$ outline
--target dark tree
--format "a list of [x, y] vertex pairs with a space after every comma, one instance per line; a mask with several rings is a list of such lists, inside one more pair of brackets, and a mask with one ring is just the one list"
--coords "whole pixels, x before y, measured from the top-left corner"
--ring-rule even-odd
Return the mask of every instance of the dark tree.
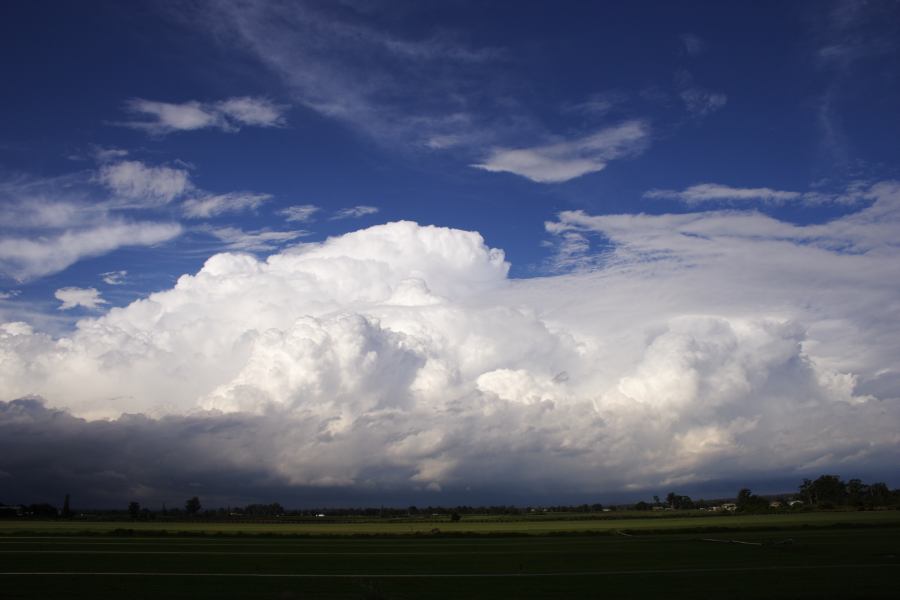
[[869, 503], [873, 506], [885, 506], [892, 503], [892, 496], [891, 492], [886, 484], [881, 482], [877, 482], [870, 485], [868, 490], [869, 496]]
[[460, 513], [453, 511], [450, 516], [451, 521], [455, 522], [460, 521], [461, 517]]
[[199, 512], [202, 507], [199, 498], [195, 496], [186, 501], [185, 508], [186, 512], [190, 515], [195, 515]]
[[749, 488], [744, 488], [739, 491], [736, 501], [737, 511], [742, 512], [765, 512], [768, 508], [768, 503], [766, 499], [753, 494]]
[[66, 493], [62, 510], [60, 516], [63, 518], [72, 518], [72, 513], [70, 509], [70, 495]]
[[132, 520], [136, 520], [140, 517], [141, 509], [140, 504], [135, 501], [131, 501], [128, 506], [128, 511], [130, 516]]
[[[848, 500], [848, 488], [846, 483], [841, 480], [839, 476], [835, 475], [822, 475], [814, 481], [805, 478], [799, 489], [801, 497], [806, 503], [821, 506], [845, 505]], [[860, 486], [861, 484], [860, 480], [856, 480]], [[856, 491], [860, 491], [857, 487]]]
[[666, 498], [666, 502], [669, 507], [673, 509], [689, 509], [694, 508], [694, 504], [689, 496], [679, 495], [671, 491]]

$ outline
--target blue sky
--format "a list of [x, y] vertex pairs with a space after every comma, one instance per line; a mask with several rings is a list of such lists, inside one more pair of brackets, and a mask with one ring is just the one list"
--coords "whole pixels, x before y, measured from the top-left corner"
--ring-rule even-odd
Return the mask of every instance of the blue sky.
[[[734, 340], [734, 368], [752, 372], [767, 335], [797, 349], [793, 359], [767, 367], [766, 382], [798, 360], [813, 370], [795, 376], [822, 384], [810, 397], [844, 394], [849, 407], [877, 401], [896, 416], [898, 344], [880, 336], [895, 310], [864, 312], [896, 304], [898, 140], [900, 136], [900, 6], [897, 2], [611, 3], [567, 2], [254, 2], [6, 2], [0, 20], [0, 322], [10, 323], [6, 348], [10, 381], [0, 400], [36, 395], [49, 405], [89, 420], [132, 412], [159, 418], [203, 409], [260, 415], [264, 405], [222, 390], [248, 378], [254, 360], [234, 349], [248, 336], [293, 329], [298, 319], [355, 315], [388, 337], [378, 343], [420, 349], [418, 369], [402, 393], [417, 408], [436, 401], [432, 370], [458, 373], [445, 403], [476, 395], [507, 401], [584, 404], [628, 432], [635, 422], [612, 409], [626, 397], [637, 406], [682, 355], [685, 335], [708, 350], [725, 334], [707, 321], [686, 326], [683, 319], [723, 319]], [[432, 294], [475, 327], [487, 306], [525, 311], [553, 335], [559, 354], [544, 356], [540, 340], [485, 336], [509, 357], [476, 368], [434, 340], [453, 337], [435, 314], [399, 317], [390, 306], [431, 306]], [[450, 418], [422, 431], [445, 432], [434, 448], [376, 468], [347, 459], [333, 485], [354, 494], [373, 481], [390, 489], [468, 489], [461, 465], [469, 464], [444, 428], [461, 426]], [[221, 338], [222, 348], [204, 350], [233, 370], [209, 373], [204, 385], [176, 401], [112, 392], [116, 380], [205, 368], [170, 339], [169, 325], [200, 322], [188, 306], [227, 316], [196, 339]], [[846, 458], [877, 427], [862, 415], [843, 455], [804, 444], [775, 474], [750, 461], [736, 469], [764, 482], [838, 463], [890, 478], [897, 442], [874, 443], [876, 458]], [[668, 431], [668, 439], [723, 439], [765, 429], [766, 408], [755, 414], [694, 415]], [[608, 478], [610, 494], [676, 482], [707, 487], [734, 475], [721, 469], [677, 462], [651, 475], [634, 466], [632, 481]], [[684, 365], [673, 377], [694, 392], [678, 408], [703, 404], [704, 389], [723, 389], [731, 368]], [[109, 360], [141, 339], [147, 362], [172, 355], [152, 368], [109, 375]], [[288, 320], [259, 323], [246, 299], [265, 288]], [[275, 405], [297, 407], [306, 393], [295, 376], [284, 390], [259, 392]], [[51, 347], [81, 351], [69, 366], [46, 367]], [[71, 377], [102, 381], [76, 400], [64, 396]], [[352, 428], [371, 408], [321, 413]], [[333, 480], [312, 475], [281, 481], [289, 489]], [[73, 366], [85, 356], [104, 365], [91, 375]], [[627, 349], [625, 358], [608, 360], [611, 340]], [[766, 431], [747, 444], [771, 444], [776, 433]], [[513, 482], [522, 490], [535, 483], [524, 474]], [[586, 375], [592, 365], [604, 373], [600, 381]], [[167, 307], [149, 321], [148, 305]], [[516, 413], [523, 426], [541, 417]], [[362, 327], [358, 344], [375, 339]], [[303, 259], [285, 272], [278, 264]], [[279, 295], [292, 288], [303, 300]], [[635, 326], [620, 330], [627, 313]]]

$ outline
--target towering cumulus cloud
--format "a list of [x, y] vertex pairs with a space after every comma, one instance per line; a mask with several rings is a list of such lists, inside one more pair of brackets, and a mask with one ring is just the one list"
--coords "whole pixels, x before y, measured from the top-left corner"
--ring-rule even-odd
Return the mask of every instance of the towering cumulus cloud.
[[[429, 490], [592, 493], [793, 471], [837, 465], [888, 464], [898, 458], [896, 348], [889, 339], [875, 340], [890, 356], [866, 356], [854, 351], [869, 323], [846, 288], [861, 285], [896, 302], [896, 289], [885, 288], [885, 256], [859, 254], [858, 274], [817, 272], [815, 285], [798, 282], [768, 296], [759, 286], [764, 272], [744, 265], [748, 283], [731, 276], [733, 287], [717, 295], [704, 277], [718, 277], [726, 259], [709, 254], [688, 268], [679, 260], [622, 259], [581, 274], [511, 281], [503, 252], [489, 248], [477, 233], [397, 221], [291, 249], [263, 260], [231, 252], [212, 256], [196, 275], [183, 275], [174, 287], [80, 323], [71, 336], [55, 339], [16, 322], [0, 326], [0, 399], [19, 401], [0, 406], [0, 451], [18, 450], [0, 468], [26, 485], [39, 486], [25, 452], [35, 431], [70, 451], [52, 448], [72, 473], [90, 473], [101, 494], [160, 497], [198, 482], [213, 494], [233, 493], [235, 480], [260, 489]], [[572, 213], [553, 226], [560, 231], [604, 230], [611, 237], [616, 224]], [[787, 252], [805, 252], [782, 236], [776, 242]], [[834, 300], [817, 293], [833, 283]]]

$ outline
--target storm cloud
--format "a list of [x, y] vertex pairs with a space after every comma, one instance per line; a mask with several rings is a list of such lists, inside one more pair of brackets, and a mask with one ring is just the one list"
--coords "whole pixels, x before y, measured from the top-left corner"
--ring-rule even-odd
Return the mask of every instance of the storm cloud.
[[[750, 211], [716, 211], [654, 216], [562, 213], [546, 229], [560, 244], [573, 233], [584, 242], [566, 257], [571, 273], [523, 280], [510, 279], [503, 251], [489, 247], [478, 233], [402, 222], [389, 223], [281, 251], [264, 260], [242, 253], [216, 254], [195, 275], [183, 275], [174, 287], [80, 322], [73, 333], [57, 339], [21, 323], [0, 324], [0, 400], [0, 482], [10, 502], [78, 487], [99, 504], [200, 493], [227, 501], [290, 497], [301, 503], [321, 499], [435, 496], [477, 501], [505, 490], [508, 498], [617, 494], [677, 486], [683, 490], [713, 482], [812, 475], [830, 469], [895, 479], [900, 442], [898, 250], [894, 237], [900, 214], [900, 185], [888, 182], [869, 187], [867, 206], [821, 225], [796, 226]], [[609, 246], [593, 251], [595, 237]]]

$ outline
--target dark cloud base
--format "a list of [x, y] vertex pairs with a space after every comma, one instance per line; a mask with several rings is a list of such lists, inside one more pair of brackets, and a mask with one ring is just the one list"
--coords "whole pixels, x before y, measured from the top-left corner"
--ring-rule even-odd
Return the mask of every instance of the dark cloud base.
[[[332, 506], [484, 505], [497, 504], [533, 505], [630, 502], [674, 490], [697, 497], [713, 498], [733, 495], [740, 487], [749, 486], [763, 494], [794, 490], [801, 479], [794, 474], [754, 473], [688, 485], [669, 484], [653, 489], [608, 492], [559, 487], [509, 481], [475, 487], [456, 484], [436, 492], [408, 482], [409, 473], [366, 473], [360, 479], [371, 483], [348, 486], [296, 486], [269, 468], [273, 447], [264, 444], [274, 429], [294, 426], [277, 415], [209, 414], [152, 419], [142, 415], [126, 415], [114, 420], [90, 421], [74, 417], [66, 411], [47, 408], [39, 397], [0, 402], [0, 502], [8, 504], [42, 502], [59, 504], [67, 492], [79, 508], [122, 508], [133, 499], [148, 507], [180, 507], [186, 498], [197, 494], [210, 507], [277, 501], [289, 508]], [[861, 477], [867, 480], [885, 480], [894, 487], [900, 480], [900, 472], [897, 468], [870, 472], [845, 472], [838, 467], [810, 471], [810, 477], [822, 472], [837, 472], [846, 477]]]

